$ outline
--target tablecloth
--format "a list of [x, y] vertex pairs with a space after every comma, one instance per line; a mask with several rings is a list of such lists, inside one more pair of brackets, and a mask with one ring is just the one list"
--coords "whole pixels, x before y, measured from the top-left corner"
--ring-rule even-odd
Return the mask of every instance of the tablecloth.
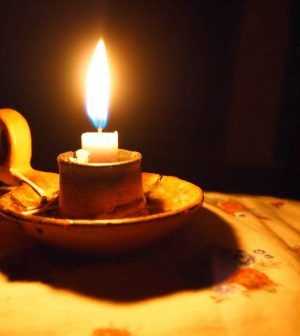
[[35, 335], [94, 336], [225, 335], [277, 335], [292, 336], [300, 334], [300, 223], [300, 202], [272, 197], [226, 194], [215, 192], [206, 192], [204, 206], [184, 227], [152, 247], [134, 254], [109, 260], [87, 259], [77, 255], [66, 255], [58, 251], [54, 252], [35, 243], [25, 236], [20, 228], [4, 220], [0, 220], [0, 336]]

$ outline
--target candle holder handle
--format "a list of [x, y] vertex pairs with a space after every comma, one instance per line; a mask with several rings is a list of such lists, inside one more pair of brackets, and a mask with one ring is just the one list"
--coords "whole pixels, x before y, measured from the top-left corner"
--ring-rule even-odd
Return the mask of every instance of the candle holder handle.
[[[26, 203], [26, 199], [36, 202], [37, 207], [51, 203], [58, 197], [58, 174], [49, 172], [45, 172], [36, 170], [31, 167], [31, 157], [32, 153], [31, 140], [31, 134], [29, 126], [25, 118], [18, 112], [12, 109], [0, 109], [0, 181], [10, 185], [27, 185], [30, 189], [27, 193], [27, 198], [25, 199], [18, 194], [16, 197], [20, 204]], [[36, 201], [36, 196], [38, 196]]]
[[30, 174], [33, 170], [30, 163], [32, 150], [31, 147], [31, 134], [29, 126], [25, 118], [18, 112], [12, 109], [6, 108], [0, 110], [0, 181], [10, 185], [16, 185], [20, 184], [20, 180], [13, 172], [18, 172], [21, 174], [26, 175]]

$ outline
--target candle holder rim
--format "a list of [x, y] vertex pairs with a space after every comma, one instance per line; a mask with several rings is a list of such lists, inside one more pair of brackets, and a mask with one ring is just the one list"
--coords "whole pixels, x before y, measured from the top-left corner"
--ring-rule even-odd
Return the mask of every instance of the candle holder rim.
[[83, 167], [103, 167], [118, 166], [125, 165], [136, 162], [141, 161], [142, 157], [141, 153], [137, 151], [132, 151], [118, 148], [118, 153], [124, 153], [122, 154], [129, 153], [130, 153], [135, 156], [131, 159], [122, 160], [114, 162], [93, 163], [86, 163], [70, 161], [69, 158], [70, 156], [71, 158], [74, 152], [72, 151], [61, 153], [57, 156], [57, 161], [66, 164]]

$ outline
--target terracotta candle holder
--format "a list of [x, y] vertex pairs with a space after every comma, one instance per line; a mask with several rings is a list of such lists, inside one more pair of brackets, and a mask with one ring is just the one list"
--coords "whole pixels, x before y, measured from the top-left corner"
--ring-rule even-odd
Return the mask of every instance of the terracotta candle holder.
[[116, 218], [133, 217], [146, 214], [146, 202], [143, 190], [141, 170], [141, 163], [142, 155], [137, 152], [119, 149], [118, 154], [118, 161], [111, 163], [79, 163], [69, 159], [73, 157], [73, 152], [68, 152], [60, 154], [57, 159], [58, 160], [60, 181], [59, 202], [60, 213], [67, 218], [78, 218], [82, 219], [95, 218], [101, 219], [108, 218]]

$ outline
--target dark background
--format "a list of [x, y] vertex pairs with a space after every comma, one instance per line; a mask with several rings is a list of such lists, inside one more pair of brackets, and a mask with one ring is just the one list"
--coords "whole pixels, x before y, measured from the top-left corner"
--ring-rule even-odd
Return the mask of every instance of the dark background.
[[0, 0], [0, 106], [15, 108], [23, 114], [30, 124], [33, 140], [33, 167], [42, 170], [56, 171], [56, 156], [61, 152], [79, 148], [81, 133], [93, 130], [84, 109], [84, 75], [91, 55], [99, 38], [105, 37], [113, 78], [110, 119], [106, 131], [118, 130], [120, 147], [140, 151], [143, 155], [143, 170], [175, 175], [199, 184], [205, 190], [267, 194], [296, 198], [300, 197], [297, 182], [300, 171], [297, 161], [299, 154], [299, 21], [300, 1], [224, 1], [108, 1]]

